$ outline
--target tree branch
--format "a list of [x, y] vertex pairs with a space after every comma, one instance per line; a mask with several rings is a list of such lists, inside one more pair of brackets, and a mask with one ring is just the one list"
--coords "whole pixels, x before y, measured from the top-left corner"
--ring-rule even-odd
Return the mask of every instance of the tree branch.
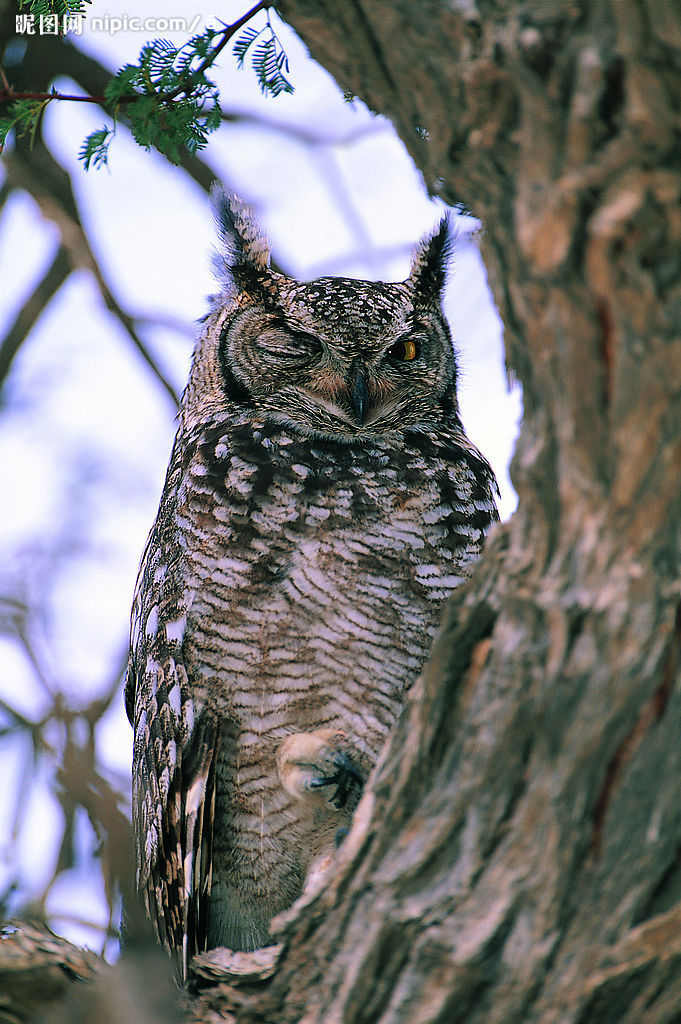
[[47, 102], [53, 100], [76, 102], [94, 103], [104, 107], [106, 102], [103, 96], [94, 96], [65, 94], [53, 89], [48, 92], [35, 92], [15, 91], [11, 85], [0, 89], [0, 103], [10, 103], [23, 100], [34, 100]]
[[108, 284], [91, 248], [87, 234], [82, 224], [71, 186], [70, 177], [39, 138], [32, 147], [25, 145], [23, 140], [18, 140], [13, 151], [4, 158], [8, 179], [14, 187], [26, 189], [34, 198], [47, 218], [55, 222], [62, 236], [62, 245], [68, 253], [72, 269], [82, 267], [90, 271], [94, 276], [105, 304], [122, 326], [138, 352], [163, 387], [175, 406], [179, 405], [179, 394], [163, 372], [136, 330], [134, 317], [123, 309]]
[[0, 343], [0, 388], [7, 377], [15, 357], [24, 341], [52, 298], [71, 274], [72, 266], [66, 247], [60, 244], [53, 261], [45, 274], [27, 299]]

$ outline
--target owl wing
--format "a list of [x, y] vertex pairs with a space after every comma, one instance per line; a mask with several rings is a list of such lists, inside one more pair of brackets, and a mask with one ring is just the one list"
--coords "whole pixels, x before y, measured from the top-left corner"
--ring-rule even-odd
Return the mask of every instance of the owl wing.
[[499, 520], [499, 515], [495, 498], [500, 496], [499, 486], [493, 470], [489, 462], [477, 447], [469, 439], [458, 422], [452, 436], [455, 444], [473, 470], [473, 479], [481, 486], [481, 494], [476, 495], [479, 501], [478, 510], [484, 512], [488, 517], [488, 525]]
[[195, 707], [183, 658], [182, 650], [191, 598], [176, 577], [177, 563], [164, 555], [163, 503], [156, 524], [149, 538], [140, 569], [133, 608], [130, 656], [126, 681], [126, 709], [134, 731], [133, 778], [133, 823], [136, 843], [137, 887], [160, 942], [181, 956], [183, 978], [192, 955], [205, 948], [211, 880], [212, 842], [215, 800], [215, 763], [218, 740], [216, 720], [204, 709]]

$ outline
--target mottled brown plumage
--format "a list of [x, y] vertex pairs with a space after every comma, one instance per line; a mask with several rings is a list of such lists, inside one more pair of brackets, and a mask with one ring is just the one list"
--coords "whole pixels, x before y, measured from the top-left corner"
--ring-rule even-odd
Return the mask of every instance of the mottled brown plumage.
[[448, 595], [471, 571], [496, 512], [492, 470], [466, 437], [458, 416], [454, 353], [440, 304], [448, 242], [446, 222], [417, 247], [409, 279], [398, 285], [329, 278], [302, 284], [270, 270], [268, 244], [243, 205], [223, 197], [219, 202], [225, 292], [219, 296], [198, 341], [161, 503], [142, 561], [134, 606], [126, 701], [134, 731], [134, 812], [139, 885], [160, 940], [186, 957], [213, 945], [249, 950], [268, 941], [268, 921], [298, 897], [311, 859], [332, 847], [339, 829], [349, 824], [361, 787], [402, 707], [406, 689], [422, 667]]

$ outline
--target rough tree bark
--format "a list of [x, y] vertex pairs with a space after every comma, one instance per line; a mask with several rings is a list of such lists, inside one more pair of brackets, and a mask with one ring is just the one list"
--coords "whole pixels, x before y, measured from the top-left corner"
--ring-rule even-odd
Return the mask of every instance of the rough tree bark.
[[508, 364], [524, 386], [525, 418], [512, 474], [521, 502], [513, 520], [496, 531], [476, 576], [454, 599], [427, 670], [417, 684], [326, 882], [280, 920], [281, 953], [274, 974], [256, 983], [207, 987], [190, 1002], [191, 1019], [288, 1024], [496, 1024], [678, 1024], [681, 1020], [681, 748], [681, 540], [681, 7], [672, 0], [280, 0], [277, 7], [341, 84], [392, 119], [431, 188], [450, 203], [463, 203], [484, 222], [483, 252], [504, 324]]
[[327, 886], [282, 920], [283, 953], [274, 976], [257, 990], [215, 988], [211, 1005], [244, 1021], [363, 1024], [372, 1022], [648, 1024], [681, 1021], [681, 749], [678, 736], [681, 707], [681, 545], [681, 6], [664, 0], [364, 0], [280, 0], [279, 9], [340, 83], [392, 119], [431, 188], [451, 203], [464, 203], [484, 222], [483, 252], [506, 331], [507, 360], [524, 389], [525, 417], [513, 472], [521, 503], [515, 517], [494, 536], [476, 578], [455, 597], [431, 661], [388, 748]]

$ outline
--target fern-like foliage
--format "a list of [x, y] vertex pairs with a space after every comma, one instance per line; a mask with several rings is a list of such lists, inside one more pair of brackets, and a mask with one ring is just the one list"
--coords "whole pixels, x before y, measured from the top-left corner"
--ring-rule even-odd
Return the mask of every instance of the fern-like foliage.
[[247, 26], [236, 40], [233, 46], [233, 53], [237, 60], [238, 67], [242, 68], [248, 51], [252, 44], [260, 35], [262, 30], [257, 30], [251, 26]]
[[[147, 149], [154, 147], [178, 164], [183, 150], [192, 153], [206, 146], [209, 134], [219, 127], [221, 120], [218, 87], [206, 75], [219, 31], [208, 29], [179, 48], [167, 39], [159, 39], [145, 45], [140, 52], [138, 64], [126, 64], [105, 87], [104, 96], [116, 119], [123, 113], [136, 141]], [[89, 136], [81, 149], [80, 157], [86, 167], [106, 165], [108, 146], [113, 136], [113, 132], [98, 131]]]
[[50, 98], [43, 100], [28, 100], [22, 99], [14, 101], [9, 109], [7, 116], [0, 119], [0, 152], [4, 146], [10, 131], [14, 131], [15, 136], [30, 135], [32, 145], [43, 112]]
[[86, 171], [92, 166], [95, 168], [106, 166], [108, 162], [108, 147], [113, 133], [111, 129], [105, 128], [93, 133], [84, 140], [78, 155], [79, 159], [83, 162]]
[[[268, 9], [265, 24], [260, 30], [247, 23], [268, 6], [261, 1], [233, 25], [205, 29], [179, 48], [167, 39], [154, 40], [142, 47], [137, 64], [125, 64], [106, 86], [99, 102], [113, 116], [114, 128], [102, 128], [88, 136], [81, 147], [79, 157], [86, 169], [104, 167], [108, 161], [108, 148], [115, 134], [117, 121], [124, 118], [137, 142], [148, 149], [154, 147], [176, 164], [184, 153], [193, 153], [205, 147], [209, 136], [222, 124], [218, 89], [207, 73], [226, 44], [240, 31], [232, 49], [241, 68], [250, 50], [254, 70], [262, 91], [273, 96], [294, 90], [288, 78], [289, 64], [285, 51], [271, 23]], [[79, 99], [75, 97], [62, 97], [55, 92], [29, 100], [0, 87], [0, 102], [11, 104], [5, 116], [0, 119], [0, 151], [10, 131], [35, 135], [42, 113], [49, 102], [58, 99]], [[92, 0], [19, 0], [35, 16], [64, 17], [83, 13], [82, 6]]]
[[55, 17], [60, 21], [66, 17], [85, 15], [85, 4], [90, 4], [93, 0], [19, 0], [19, 8], [28, 8], [30, 13], [38, 19]]
[[[287, 76], [289, 72], [289, 62], [283, 47], [271, 23], [268, 10], [266, 24], [260, 31], [248, 25], [234, 43], [233, 50], [239, 68], [243, 67], [248, 51], [252, 48], [252, 66], [263, 93], [277, 96], [282, 93], [292, 93], [294, 88]], [[261, 39], [254, 48], [253, 45], [257, 39]]]

